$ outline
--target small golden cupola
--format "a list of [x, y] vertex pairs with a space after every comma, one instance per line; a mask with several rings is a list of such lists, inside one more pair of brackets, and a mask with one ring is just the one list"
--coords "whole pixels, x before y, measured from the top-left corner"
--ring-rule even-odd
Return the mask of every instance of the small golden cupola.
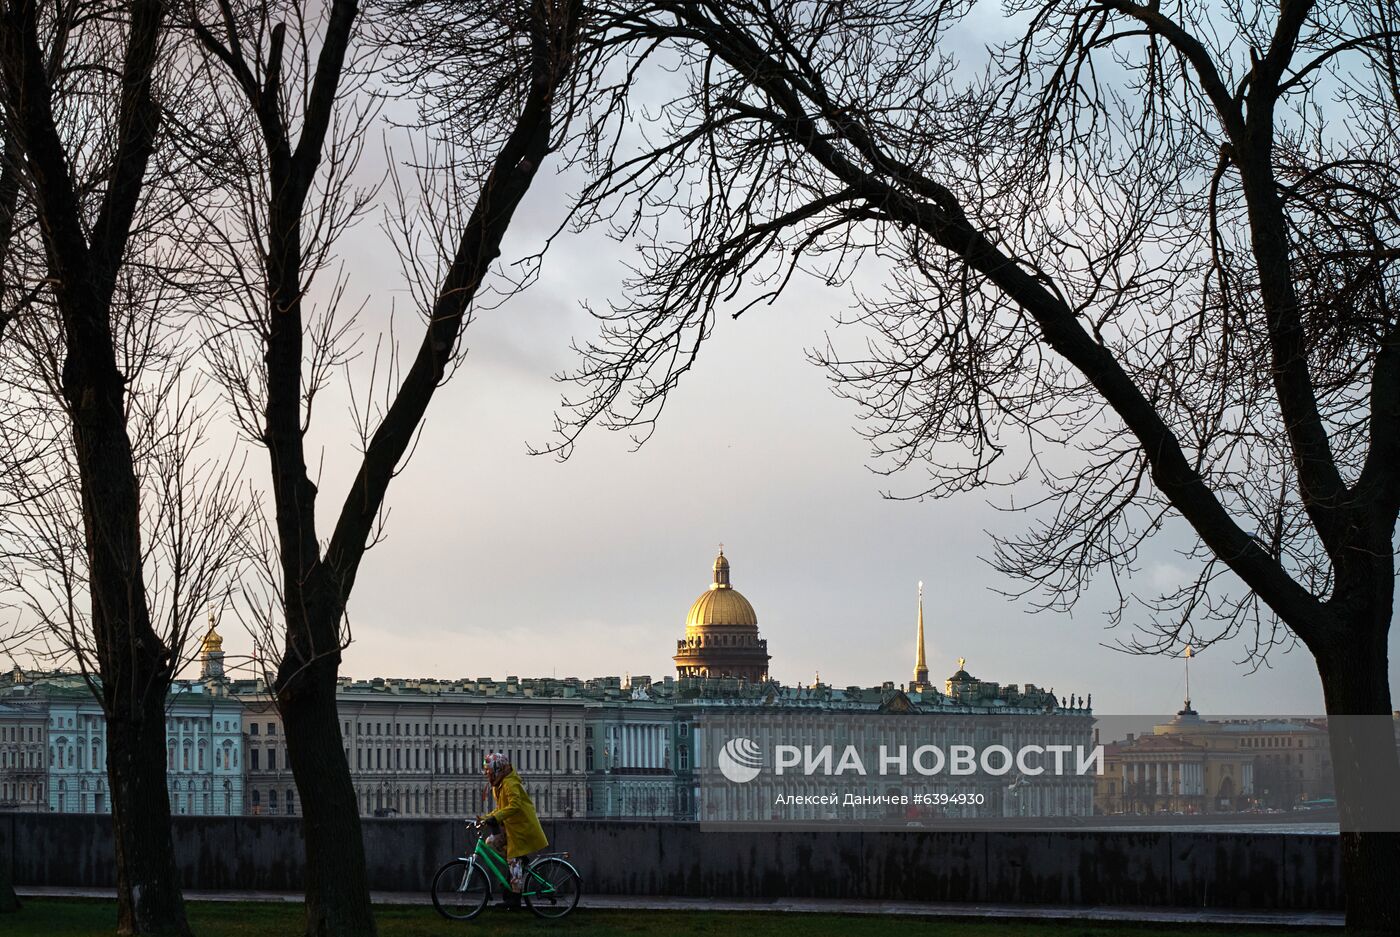
[[221, 681], [225, 678], [223, 643], [222, 638], [218, 633], [215, 626], [215, 616], [211, 609], [208, 618], [208, 629], [201, 642], [201, 672], [200, 677], [202, 681]]
[[680, 678], [728, 677], [758, 682], [767, 679], [769, 659], [766, 642], [759, 636], [757, 616], [751, 604], [731, 583], [731, 567], [721, 545], [712, 567], [712, 581], [708, 589], [693, 602], [687, 616], [685, 637], [679, 641], [674, 659]]

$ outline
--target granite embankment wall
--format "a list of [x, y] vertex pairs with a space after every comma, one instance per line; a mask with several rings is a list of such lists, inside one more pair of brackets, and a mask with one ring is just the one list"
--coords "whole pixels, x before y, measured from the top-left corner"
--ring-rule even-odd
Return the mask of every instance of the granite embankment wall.
[[[760, 898], [781, 896], [938, 901], [1094, 905], [1099, 904], [1317, 910], [1342, 908], [1339, 841], [1336, 836], [1281, 834], [1081, 831], [1072, 832], [798, 831], [713, 832], [688, 823], [562, 820], [545, 822], [554, 848], [567, 849], [584, 876], [586, 893]], [[302, 849], [299, 819], [277, 817], [177, 817], [173, 830], [186, 888], [300, 890]], [[114, 883], [112, 830], [107, 816], [0, 814], [0, 861], [11, 858], [16, 885], [110, 886]], [[426, 890], [437, 866], [466, 846], [467, 832], [458, 820], [363, 820], [371, 887], [382, 890]]]

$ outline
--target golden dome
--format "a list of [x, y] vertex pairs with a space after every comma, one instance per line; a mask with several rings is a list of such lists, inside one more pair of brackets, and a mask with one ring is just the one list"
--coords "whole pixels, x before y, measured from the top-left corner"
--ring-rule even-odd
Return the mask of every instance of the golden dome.
[[215, 629], [211, 621], [209, 630], [204, 637], [202, 643], [202, 649], [204, 653], [218, 652], [222, 652], [222, 639]]
[[750, 602], [731, 585], [729, 579], [730, 565], [721, 548], [713, 566], [713, 581], [709, 589], [697, 598], [688, 612], [686, 623], [687, 630], [713, 625], [726, 626], [757, 626], [757, 616]]
[[709, 590], [696, 599], [689, 611], [686, 623], [687, 629], [714, 625], [730, 625], [757, 626], [757, 618], [753, 607], [745, 597], [730, 586]]

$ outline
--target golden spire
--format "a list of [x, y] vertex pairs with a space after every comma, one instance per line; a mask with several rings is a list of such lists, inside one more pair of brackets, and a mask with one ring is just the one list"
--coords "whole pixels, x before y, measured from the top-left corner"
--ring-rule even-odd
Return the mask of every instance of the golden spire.
[[926, 664], [923, 608], [923, 584], [921, 580], [918, 584], [918, 615], [916, 661], [914, 672], [914, 682], [916, 686], [925, 686], [928, 682], [928, 668]]

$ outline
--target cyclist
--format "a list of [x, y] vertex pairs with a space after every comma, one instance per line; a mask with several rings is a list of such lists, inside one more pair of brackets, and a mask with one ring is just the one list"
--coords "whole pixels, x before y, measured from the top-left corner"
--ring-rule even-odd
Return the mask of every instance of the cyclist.
[[483, 763], [484, 774], [491, 787], [496, 809], [478, 818], [489, 829], [488, 844], [507, 857], [511, 890], [503, 893], [504, 906], [511, 908], [519, 907], [524, 883], [524, 858], [544, 848], [549, 844], [537, 816], [535, 808], [510, 760], [503, 752], [487, 754]]

